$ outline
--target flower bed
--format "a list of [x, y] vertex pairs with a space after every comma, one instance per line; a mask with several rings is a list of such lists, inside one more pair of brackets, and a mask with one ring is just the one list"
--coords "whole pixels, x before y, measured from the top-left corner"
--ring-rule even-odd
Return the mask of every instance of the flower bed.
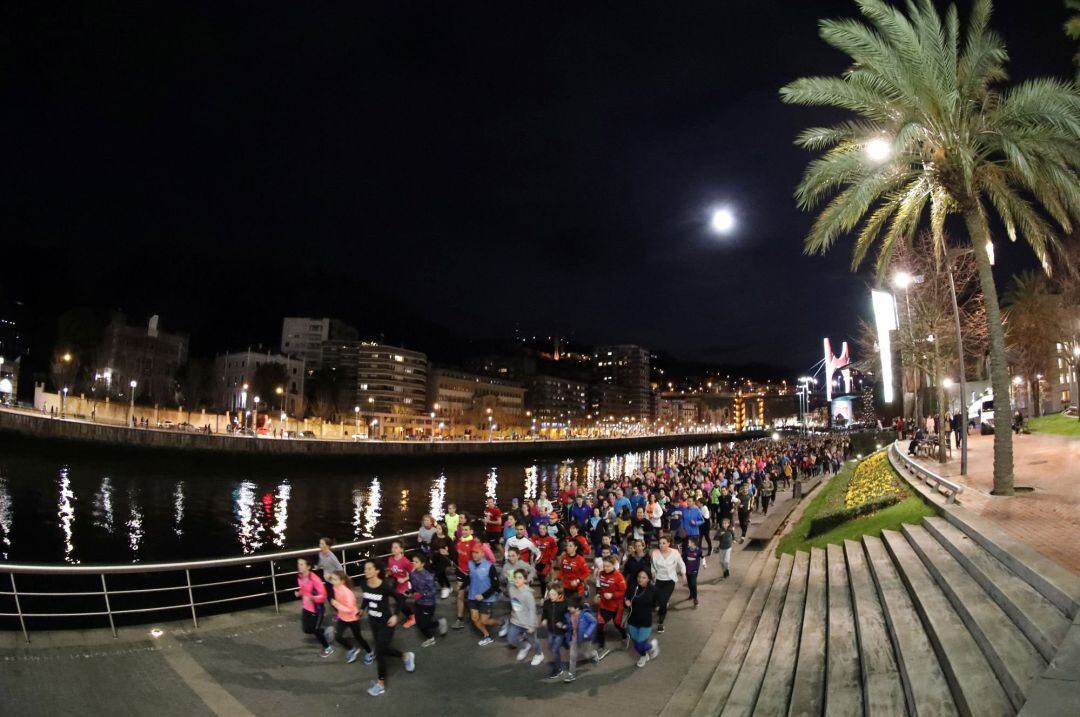
[[841, 486], [831, 496], [830, 505], [824, 506], [822, 511], [811, 520], [808, 536], [820, 535], [853, 518], [873, 513], [904, 500], [909, 494], [889, 462], [885, 451], [881, 451], [861, 461], [851, 474], [846, 486]]

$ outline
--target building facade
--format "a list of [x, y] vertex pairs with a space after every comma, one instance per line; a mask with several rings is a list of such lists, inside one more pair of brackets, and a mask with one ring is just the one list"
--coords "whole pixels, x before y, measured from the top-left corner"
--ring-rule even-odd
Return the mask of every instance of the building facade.
[[447, 427], [484, 429], [488, 421], [503, 431], [526, 427], [525, 403], [526, 389], [522, 384], [494, 377], [465, 372], [437, 366], [431, 370], [428, 381], [428, 410], [435, 413], [435, 419]]
[[[651, 412], [650, 407], [650, 356], [648, 350], [635, 345], [598, 346], [594, 352], [596, 382], [602, 386], [620, 388], [623, 395], [617, 398], [615, 392], [597, 390], [598, 400], [594, 400], [594, 409], [598, 409], [603, 415], [619, 415], [638, 421], [649, 420]], [[624, 409], [620, 412], [615, 410], [617, 404]], [[626, 401], [625, 406], [618, 402], [622, 399]]]
[[328, 318], [288, 317], [283, 319], [280, 353], [289, 356], [294, 356], [302, 358], [308, 370], [317, 370], [323, 368], [323, 347], [328, 342], [346, 342], [355, 341], [359, 338], [357, 330], [340, 320]]
[[339, 395], [338, 402], [340, 410], [359, 408], [362, 414], [396, 413], [401, 414], [420, 414], [427, 410], [428, 361], [425, 353], [374, 342], [360, 341], [328, 341], [323, 345], [322, 357], [324, 370], [335, 372]]
[[131, 381], [136, 381], [136, 399], [157, 404], [171, 403], [176, 397], [176, 379], [178, 371], [187, 360], [188, 338], [183, 334], [169, 334], [159, 329], [159, 316], [151, 316], [146, 327], [127, 325], [121, 316], [115, 317], [105, 328], [103, 338], [96, 357], [98, 371], [109, 374], [114, 385], [127, 387]]
[[[265, 351], [248, 351], [229, 353], [217, 356], [214, 363], [216, 392], [215, 399], [216, 405], [223, 409], [234, 413], [255, 410], [255, 397], [259, 396], [258, 410], [270, 415], [284, 411], [290, 417], [304, 417], [304, 397], [305, 363], [303, 359]], [[267, 364], [281, 366], [281, 370], [273, 372], [282, 380], [265, 378], [270, 372], [260, 372], [259, 368]]]
[[569, 421], [584, 421], [591, 411], [589, 385], [583, 382], [555, 376], [538, 375], [529, 380], [526, 401], [526, 407], [537, 421], [538, 427], [545, 428], [552, 425], [563, 426]]

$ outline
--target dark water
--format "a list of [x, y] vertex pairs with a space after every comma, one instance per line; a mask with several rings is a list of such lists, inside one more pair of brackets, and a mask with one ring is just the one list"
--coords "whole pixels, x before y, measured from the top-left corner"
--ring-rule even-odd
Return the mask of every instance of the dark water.
[[328, 534], [343, 542], [414, 530], [424, 513], [442, 514], [451, 501], [462, 511], [477, 512], [486, 496], [495, 496], [504, 509], [513, 497], [536, 497], [542, 489], [552, 496], [559, 483], [574, 479], [593, 486], [598, 480], [703, 454], [710, 445], [701, 444], [674, 448], [538, 461], [500, 460], [495, 463], [457, 463], [441, 468], [437, 465], [405, 464], [348, 472], [323, 469], [306, 471], [295, 467], [215, 468], [203, 461], [189, 466], [174, 456], [138, 459], [80, 458], [77, 448], [59, 447], [51, 451], [6, 449], [0, 455], [0, 559], [19, 562], [74, 563], [132, 562], [233, 556], [315, 545], [319, 536]]

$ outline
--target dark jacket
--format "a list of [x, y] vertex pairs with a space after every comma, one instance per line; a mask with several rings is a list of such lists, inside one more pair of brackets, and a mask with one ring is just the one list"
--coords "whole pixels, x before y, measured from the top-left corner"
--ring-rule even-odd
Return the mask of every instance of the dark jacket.
[[653, 610], [657, 605], [657, 593], [651, 584], [643, 588], [636, 583], [632, 588], [628, 588], [627, 593], [631, 602], [628, 626], [643, 628], [651, 627]]

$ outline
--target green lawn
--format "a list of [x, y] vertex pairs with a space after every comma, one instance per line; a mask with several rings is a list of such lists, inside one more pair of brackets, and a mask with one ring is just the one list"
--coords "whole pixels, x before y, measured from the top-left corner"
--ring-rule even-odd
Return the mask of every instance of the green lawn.
[[1080, 438], [1080, 421], [1074, 416], [1067, 416], [1062, 413], [1028, 419], [1028, 427], [1034, 433], [1040, 433], [1060, 435], [1076, 438]]
[[849, 461], [837, 476], [828, 481], [812, 498], [808, 507], [789, 533], [780, 540], [776, 554], [807, 551], [812, 547], [822, 547], [831, 543], [841, 544], [846, 539], [856, 540], [865, 535], [879, 535], [883, 529], [896, 529], [903, 523], [919, 523], [925, 517], [936, 515], [936, 511], [924, 501], [901, 480], [909, 494], [908, 498], [876, 513], [851, 520], [836, 527], [826, 533], [807, 539], [811, 520], [830, 502], [830, 496], [846, 489], [850, 477], [857, 465], [857, 461]]

